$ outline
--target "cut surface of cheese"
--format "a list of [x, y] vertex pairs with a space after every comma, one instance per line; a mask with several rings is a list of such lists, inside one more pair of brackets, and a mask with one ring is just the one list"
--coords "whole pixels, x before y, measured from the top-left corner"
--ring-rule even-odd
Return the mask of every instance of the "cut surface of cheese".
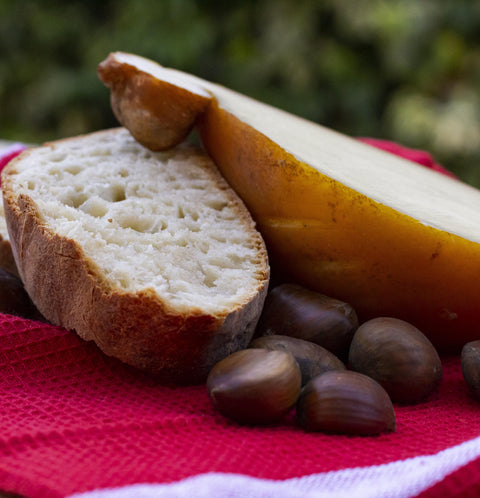
[[215, 99], [219, 107], [250, 126], [300, 161], [315, 169], [320, 173], [376, 201], [417, 219], [423, 223], [480, 242], [480, 225], [477, 221], [480, 208], [480, 191], [464, 183], [435, 173], [412, 162], [374, 148], [330, 129], [210, 82], [174, 69], [165, 68], [152, 61], [133, 54], [116, 53], [117, 60], [125, 64], [133, 65], [139, 70], [168, 83], [185, 89], [194, 94]]

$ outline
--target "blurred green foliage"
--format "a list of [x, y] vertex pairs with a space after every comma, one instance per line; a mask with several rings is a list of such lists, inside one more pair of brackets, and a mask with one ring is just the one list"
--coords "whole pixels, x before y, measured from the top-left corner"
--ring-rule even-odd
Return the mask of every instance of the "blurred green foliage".
[[391, 139], [409, 146], [428, 150], [442, 163], [469, 183], [480, 187], [480, 2], [463, 1], [371, 0], [158, 0], [96, 0], [56, 1], [0, 0], [0, 138], [39, 142], [117, 125], [109, 108], [109, 95], [96, 76], [96, 66], [111, 50], [129, 51], [152, 58], [162, 64], [184, 70], [227, 86], [350, 135]]

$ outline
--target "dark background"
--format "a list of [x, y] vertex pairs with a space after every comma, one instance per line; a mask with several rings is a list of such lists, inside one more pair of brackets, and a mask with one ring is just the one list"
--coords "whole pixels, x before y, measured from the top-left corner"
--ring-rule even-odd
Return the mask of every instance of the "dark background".
[[40, 1], [0, 0], [0, 138], [36, 143], [117, 125], [109, 106], [109, 93], [96, 76], [96, 66], [111, 50], [129, 51], [152, 58], [162, 64], [196, 74], [350, 135], [391, 139], [411, 147], [424, 149], [467, 182], [480, 188], [480, 1], [274, 0], [114, 0]]

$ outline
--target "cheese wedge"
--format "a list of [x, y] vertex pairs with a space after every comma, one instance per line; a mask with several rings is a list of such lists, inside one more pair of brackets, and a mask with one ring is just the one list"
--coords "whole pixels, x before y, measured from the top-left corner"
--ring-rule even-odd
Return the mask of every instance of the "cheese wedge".
[[[310, 288], [351, 303], [362, 321], [377, 316], [391, 316], [401, 318], [415, 324], [440, 348], [452, 351], [478, 336], [477, 328], [480, 321], [480, 221], [480, 192], [473, 187], [377, 149], [336, 132], [197, 77], [163, 67], [137, 55], [115, 52], [99, 65], [99, 76], [111, 90], [113, 99], [118, 102], [127, 101], [136, 94], [136, 105], [153, 112], [160, 147], [166, 147], [162, 130], [174, 127], [178, 130], [169, 146], [182, 139], [186, 130], [195, 126], [205, 147], [226, 179], [246, 204], [266, 242], [273, 268], [280, 268], [289, 278]], [[186, 112], [174, 121], [169, 113], [153, 111], [160, 101], [165, 107], [171, 93], [179, 95], [181, 90], [184, 109], [201, 108], [196, 115]], [[136, 92], [138, 78], [149, 91]], [[174, 104], [182, 109], [181, 99], [177, 98]], [[130, 126], [131, 133], [138, 137], [138, 130]]]

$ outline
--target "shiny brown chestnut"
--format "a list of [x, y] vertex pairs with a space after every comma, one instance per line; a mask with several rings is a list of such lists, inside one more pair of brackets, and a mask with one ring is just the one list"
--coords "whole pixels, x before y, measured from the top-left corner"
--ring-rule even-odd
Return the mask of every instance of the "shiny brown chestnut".
[[0, 268], [0, 313], [4, 313], [19, 316], [26, 318], [31, 318], [36, 314], [36, 310], [27, 293], [24, 288], [22, 281], [16, 276], [2, 268]]
[[267, 296], [262, 314], [257, 327], [256, 336], [274, 334], [294, 337], [313, 342], [325, 348], [342, 359], [348, 354], [348, 349], [354, 333], [358, 326], [358, 318], [354, 309], [349, 304], [310, 290], [295, 284], [282, 284], [272, 289]]
[[462, 374], [471, 394], [476, 400], [480, 401], [480, 340], [476, 340], [468, 343], [463, 346], [461, 353], [461, 362]]
[[440, 357], [432, 344], [422, 332], [410, 323], [396, 318], [386, 317], [379, 317], [363, 323], [356, 332], [352, 341], [349, 354], [349, 365], [351, 369], [369, 376], [373, 378], [383, 386], [393, 401], [407, 404], [419, 402], [432, 393], [442, 379], [442, 367]]
[[365, 436], [375, 435], [396, 430], [396, 418], [392, 403], [387, 393], [376, 381], [362, 374], [348, 370], [344, 371], [329, 371], [314, 378], [304, 387], [297, 403], [297, 423], [307, 431], [321, 432]]
[[301, 374], [298, 364], [291, 353], [284, 351], [261, 349], [246, 349], [234, 353], [217, 363], [210, 372], [207, 379], [207, 392], [214, 406], [225, 416], [240, 423], [257, 424], [264, 424], [277, 421], [283, 416], [295, 405], [301, 390]]
[[254, 348], [262, 348], [272, 350], [277, 350], [288, 351], [293, 355], [299, 366], [302, 376], [302, 386], [314, 377], [327, 371], [334, 370], [345, 370], [346, 368], [343, 362], [332, 353], [317, 344], [293, 337], [278, 335], [267, 335], [255, 339], [251, 342], [249, 347]]

